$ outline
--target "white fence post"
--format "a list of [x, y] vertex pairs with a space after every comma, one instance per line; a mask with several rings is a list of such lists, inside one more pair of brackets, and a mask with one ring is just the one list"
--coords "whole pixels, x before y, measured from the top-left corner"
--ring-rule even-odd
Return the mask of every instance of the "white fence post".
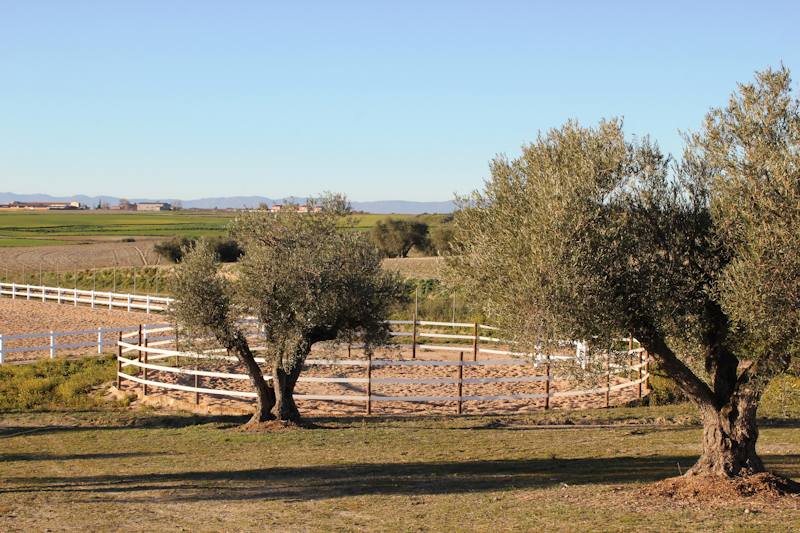
[[50, 338], [50, 357], [52, 360], [55, 356], [55, 333], [52, 329], [51, 331]]
[[109, 292], [109, 309], [112, 310], [113, 308], [113, 292]]
[[16, 284], [14, 283], [12, 283], [12, 299], [16, 299]]
[[151, 313], [150, 305], [151, 303], [150, 295], [147, 295], [146, 300], [146, 313], [149, 314]]
[[91, 295], [91, 308], [94, 308], [95, 306], [95, 292], [96, 291], [92, 290]]
[[61, 301], [61, 293], [62, 295], [61, 289], [59, 286], [57, 289], [57, 303], [59, 304], [63, 303]]
[[131, 310], [131, 296], [129, 293], [127, 296], [127, 311], [130, 312]]
[[0, 364], [4, 364], [4, 345], [3, 336], [4, 335], [0, 334]]
[[98, 328], [98, 354], [102, 354], [103, 333], [103, 332], [102, 328]]
[[30, 285], [26, 285], [26, 292], [27, 300], [30, 300]]

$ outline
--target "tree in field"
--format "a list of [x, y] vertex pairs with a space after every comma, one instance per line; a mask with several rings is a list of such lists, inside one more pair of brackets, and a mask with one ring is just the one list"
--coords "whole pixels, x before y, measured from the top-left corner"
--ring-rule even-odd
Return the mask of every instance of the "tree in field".
[[689, 473], [731, 477], [765, 470], [755, 450], [757, 437], [756, 412], [760, 393], [773, 375], [786, 369], [796, 353], [800, 307], [800, 197], [798, 103], [790, 98], [788, 71], [758, 73], [755, 84], [740, 87], [727, 108], [710, 111], [700, 133], [689, 135], [687, 155], [670, 176], [671, 160], [646, 138], [626, 142], [620, 121], [603, 121], [593, 130], [572, 122], [537, 137], [516, 161], [498, 157], [490, 165], [492, 176], [483, 191], [460, 198], [455, 223], [464, 254], [447, 258], [446, 278], [469, 292], [502, 326], [509, 340], [546, 349], [557, 339], [590, 339], [598, 351], [610, 345], [612, 338], [632, 333], [700, 411], [704, 428], [702, 456]]
[[[275, 213], [263, 205], [257, 210], [244, 212], [232, 222], [228, 232], [245, 251], [233, 276], [221, 275], [217, 258], [207, 241], [202, 240], [186, 254], [177, 268], [173, 289], [176, 302], [172, 311], [175, 320], [196, 335], [211, 337], [244, 365], [257, 396], [257, 409], [251, 422], [260, 422], [273, 418], [296, 421], [300, 416], [292, 395], [304, 362], [313, 344], [324, 341], [347, 340], [357, 333], [368, 351], [389, 339], [387, 316], [390, 308], [402, 293], [402, 284], [396, 274], [381, 271], [379, 255], [358, 231], [340, 231], [350, 223], [352, 210], [344, 196], [325, 193], [318, 202], [325, 208], [320, 212], [299, 213], [291, 209]], [[272, 380], [265, 380], [243, 331], [253, 328], [240, 323], [244, 317], [255, 317], [260, 326], [263, 351]]]
[[388, 217], [383, 221], [377, 221], [369, 233], [369, 239], [381, 252], [386, 257], [406, 257], [411, 248], [415, 245], [425, 248], [428, 246], [428, 225], [419, 221], [399, 220]]

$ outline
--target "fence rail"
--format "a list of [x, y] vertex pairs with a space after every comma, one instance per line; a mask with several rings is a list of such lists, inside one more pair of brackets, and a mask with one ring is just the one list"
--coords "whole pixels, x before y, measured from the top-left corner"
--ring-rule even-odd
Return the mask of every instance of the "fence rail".
[[53, 287], [37, 285], [28, 285], [12, 283], [0, 283], [0, 296], [9, 296], [13, 299], [40, 300], [44, 302], [65, 303], [70, 303], [77, 307], [80, 303], [94, 307], [106, 307], [110, 309], [124, 309], [128, 311], [164, 312], [173, 300], [171, 298], [154, 296], [83, 290], [71, 288]]
[[[89, 330], [60, 332], [52, 331], [48, 333], [12, 335], [0, 335], [0, 364], [5, 363], [6, 354], [26, 352], [49, 351], [49, 358], [55, 358], [57, 350], [92, 347], [97, 347], [97, 353], [101, 354], [104, 346], [116, 346], [119, 340], [111, 338], [109, 334], [115, 333], [134, 332], [138, 334], [140, 326], [128, 326], [130, 327], [100, 328]], [[163, 336], [152, 338], [154, 334], [165, 332], [172, 329], [169, 325], [141, 325], [142, 333], [156, 343], [163, 343], [174, 342], [175, 336]], [[27, 339], [44, 338], [48, 339], [47, 344], [36, 346], [30, 346], [11, 348], [7, 347], [7, 341]], [[97, 335], [97, 341], [63, 344], [57, 344], [58, 337], [72, 337], [81, 335]]]
[[[359, 366], [367, 368], [367, 377], [299, 377], [298, 382], [366, 385], [366, 394], [294, 394], [294, 398], [302, 400], [345, 401], [366, 402], [367, 414], [371, 413], [371, 402], [456, 402], [457, 413], [461, 413], [462, 403], [466, 401], [545, 399], [545, 408], [549, 408], [549, 398], [598, 394], [606, 393], [606, 406], [611, 392], [638, 386], [638, 397], [642, 398], [642, 384], [647, 384], [649, 377], [649, 357], [643, 348], [633, 348], [633, 339], [626, 339], [630, 344], [630, 349], [623, 352], [629, 356], [631, 364], [613, 364], [607, 359], [605, 372], [599, 374], [606, 377], [606, 385], [589, 389], [550, 392], [550, 382], [568, 380], [569, 377], [550, 375], [550, 362], [557, 357], [562, 360], [587, 358], [581, 351], [584, 347], [579, 342], [575, 356], [533, 356], [505, 350], [478, 349], [473, 342], [474, 355], [485, 351], [494, 355], [527, 356], [523, 359], [491, 361], [463, 361], [465, 347], [422, 345], [426, 349], [452, 350], [461, 352], [460, 361], [320, 359], [306, 359], [305, 366]], [[178, 358], [207, 359], [237, 361], [236, 357], [209, 353], [185, 352], [155, 348], [146, 341], [126, 342], [119, 340], [118, 344], [118, 387], [124, 379], [142, 385], [142, 392], [146, 395], [148, 386], [195, 393], [195, 403], [199, 404], [200, 394], [246, 398], [256, 398], [255, 392], [200, 386], [200, 379], [206, 377], [240, 380], [249, 380], [249, 375], [202, 370], [178, 366]], [[371, 368], [382, 366], [400, 366], [457, 367], [457, 378], [372, 378]], [[372, 394], [372, 384], [416, 384], [457, 386], [457, 395], [417, 396], [393, 396]], [[493, 378], [463, 378], [463, 367], [519, 366], [532, 364], [536, 366], [545, 365], [548, 373], [543, 376], [520, 376]], [[545, 385], [545, 392], [522, 394], [463, 395], [463, 386], [469, 384], [505, 384], [542, 381]], [[158, 380], [152, 377], [148, 380], [148, 370], [194, 377], [194, 386]], [[638, 378], [611, 386], [610, 376], [621, 373], [638, 374]], [[478, 335], [447, 335], [446, 338], [460, 338], [477, 341]], [[176, 366], [163, 366], [152, 362], [174, 358]], [[123, 372], [124, 367], [135, 367], [144, 375], [133, 375]], [[464, 327], [475, 324], [448, 323], [435, 323], [439, 326]], [[137, 357], [123, 357], [123, 353], [135, 352]], [[632, 364], [634, 355], [639, 358], [638, 364]], [[265, 358], [256, 358], [256, 362], [265, 363]], [[410, 321], [396, 321], [402, 324], [414, 324]], [[264, 375], [264, 379], [271, 380], [272, 376]]]

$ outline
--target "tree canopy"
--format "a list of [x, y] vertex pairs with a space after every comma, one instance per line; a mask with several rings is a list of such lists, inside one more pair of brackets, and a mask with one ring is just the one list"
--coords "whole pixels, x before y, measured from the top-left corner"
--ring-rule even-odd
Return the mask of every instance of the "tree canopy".
[[428, 225], [422, 222], [410, 220], [401, 220], [388, 217], [384, 221], [378, 220], [370, 231], [369, 236], [370, 240], [380, 251], [386, 257], [406, 257], [411, 248], [416, 245], [425, 250], [428, 246]]
[[700, 133], [687, 135], [687, 152], [677, 164], [646, 137], [627, 141], [620, 120], [604, 120], [595, 128], [582, 127], [575, 121], [537, 136], [537, 141], [523, 146], [521, 158], [511, 161], [501, 155], [490, 163], [491, 176], [484, 189], [458, 199], [455, 226], [463, 255], [448, 257], [446, 275], [449, 283], [465, 289], [503, 328], [509, 340], [546, 349], [557, 339], [590, 339], [597, 350], [609, 347], [612, 338], [632, 333], [701, 412], [704, 428], [703, 455], [691, 472], [728, 476], [764, 470], [754, 448], [758, 434], [755, 417], [759, 393], [772, 376], [789, 365], [797, 337], [800, 258], [796, 220], [800, 210], [797, 99], [791, 99], [788, 70], [758, 72], [755, 83], [740, 86], [727, 108], [711, 110]]
[[[172, 312], [175, 319], [195, 335], [212, 337], [245, 365], [259, 400], [254, 421], [263, 421], [272, 417], [296, 421], [300, 416], [291, 394], [313, 344], [324, 341], [351, 340], [356, 333], [367, 351], [389, 339], [387, 322], [389, 309], [402, 294], [402, 284], [397, 275], [381, 270], [379, 256], [360, 233], [339, 231], [346, 225], [352, 224], [350, 204], [344, 196], [325, 193], [319, 200], [309, 199], [310, 205], [319, 203], [325, 208], [320, 212], [301, 213], [291, 209], [275, 213], [265, 207], [243, 213], [232, 222], [228, 232], [246, 252], [231, 276], [220, 274], [217, 257], [207, 242], [202, 240], [186, 254], [177, 269], [174, 287], [176, 303]], [[253, 316], [258, 324], [268, 368], [272, 379], [265, 381], [244, 333], [246, 327], [242, 321]]]

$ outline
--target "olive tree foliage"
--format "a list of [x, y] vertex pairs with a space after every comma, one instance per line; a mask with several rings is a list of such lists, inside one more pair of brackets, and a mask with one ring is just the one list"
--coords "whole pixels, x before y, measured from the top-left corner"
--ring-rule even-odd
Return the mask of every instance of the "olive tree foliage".
[[[245, 251], [235, 270], [224, 273], [220, 271], [218, 260], [208, 243], [202, 240], [186, 254], [177, 269], [173, 291], [177, 301], [172, 310], [175, 320], [190, 330], [194, 336], [212, 338], [245, 366], [258, 399], [257, 409], [252, 421], [264, 421], [273, 417], [284, 420], [297, 420], [300, 416], [292, 395], [304, 361], [315, 343], [326, 341], [352, 341], [356, 334], [368, 352], [390, 339], [387, 318], [390, 308], [402, 294], [402, 284], [397, 275], [380, 270], [380, 256], [359, 232], [340, 231], [352, 223], [350, 204], [343, 195], [325, 193], [319, 200], [309, 199], [309, 204], [323, 205], [323, 212], [300, 213], [290, 208], [274, 214], [265, 206], [241, 214], [230, 224], [229, 233]], [[265, 379], [244, 332], [255, 327], [242, 321], [250, 316], [256, 320], [264, 350], [257, 353], [265, 358], [267, 375], [272, 379]]]
[[[459, 198], [455, 221], [463, 254], [447, 258], [446, 279], [466, 291], [497, 321], [510, 341], [547, 351], [560, 339], [590, 339], [596, 351], [609, 347], [612, 338], [632, 333], [700, 411], [704, 426], [702, 457], [689, 473], [728, 476], [760, 471], [765, 467], [754, 450], [758, 434], [755, 415], [760, 391], [779, 365], [767, 365], [768, 360], [780, 359], [785, 369], [789, 347], [797, 332], [798, 261], [797, 236], [780, 229], [781, 223], [791, 228], [797, 215], [796, 103], [785, 102], [786, 88], [775, 75], [759, 76], [754, 86], [742, 86], [727, 109], [711, 111], [701, 133], [689, 136], [690, 146], [683, 161], [675, 165], [647, 138], [626, 141], [620, 120], [602, 121], [597, 128], [584, 128], [574, 121], [538, 136], [536, 141], [524, 146], [520, 159], [495, 158], [484, 190]], [[561, 369], [562, 373], [579, 373], [576, 367]], [[744, 371], [740, 361], [753, 361]]]
[[786, 368], [798, 354], [800, 347], [800, 100], [792, 94], [790, 71], [782, 66], [779, 70], [758, 72], [754, 83], [740, 85], [727, 107], [711, 110], [706, 117], [701, 132], [685, 135], [689, 150], [687, 160], [707, 181], [703, 184], [709, 191], [711, 212], [721, 241], [730, 251], [732, 258], [720, 277], [716, 288], [721, 305], [737, 329], [745, 331], [756, 348], [755, 364], [749, 372], [769, 376]]

